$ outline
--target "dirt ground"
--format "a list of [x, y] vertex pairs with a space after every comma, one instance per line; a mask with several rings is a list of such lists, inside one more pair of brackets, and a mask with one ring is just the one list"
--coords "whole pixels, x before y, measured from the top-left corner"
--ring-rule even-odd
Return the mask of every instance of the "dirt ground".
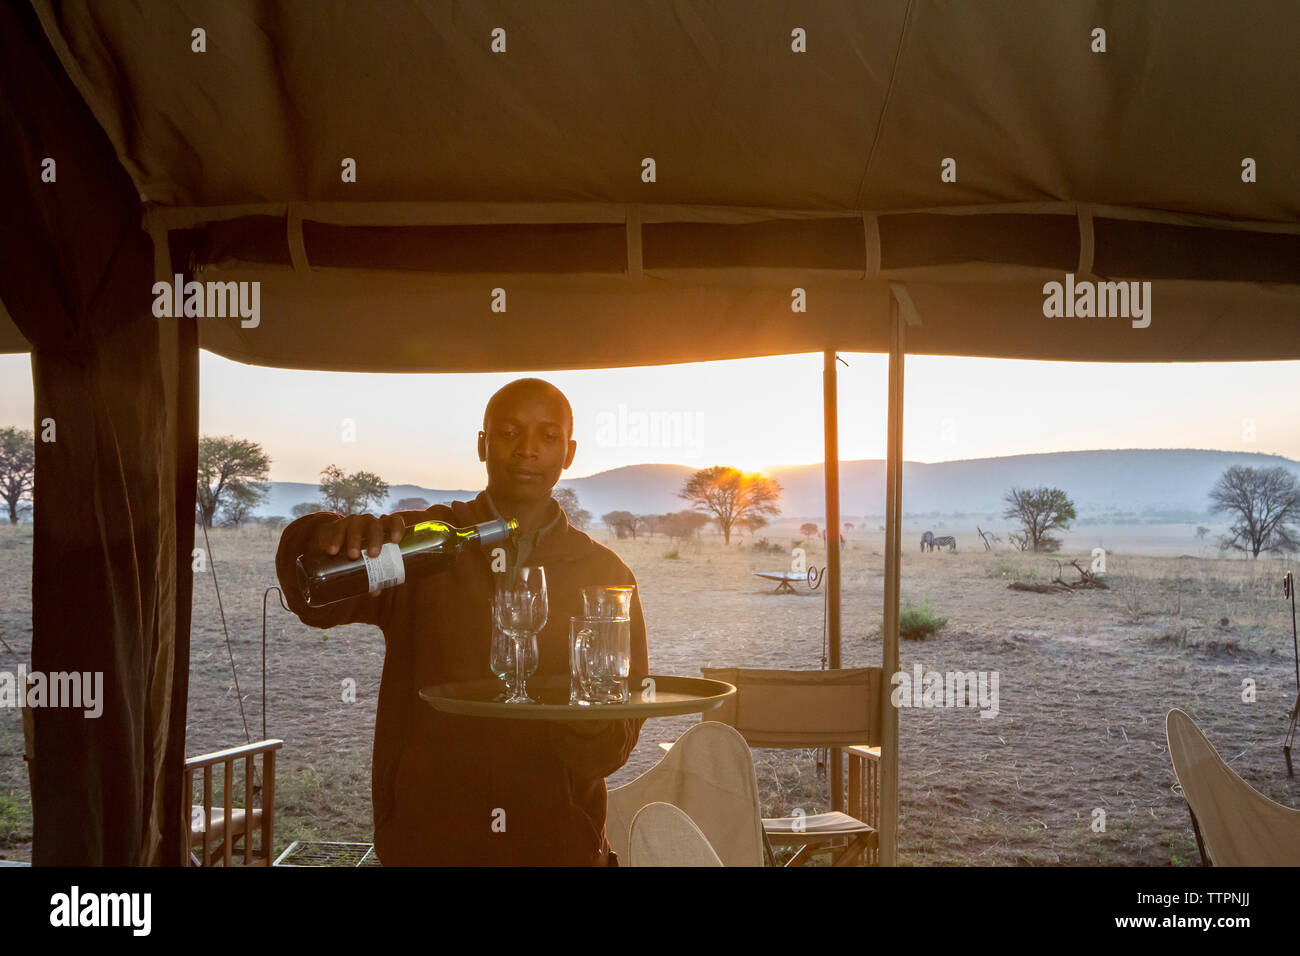
[[[1164, 714], [1173, 706], [1187, 710], [1241, 777], [1277, 802], [1300, 806], [1300, 782], [1287, 777], [1281, 746], [1296, 691], [1289, 608], [1281, 596], [1283, 561], [1112, 553], [1106, 557], [1110, 590], [1043, 595], [1007, 590], [1010, 580], [1045, 580], [1057, 572], [1055, 556], [983, 550], [973, 532], [959, 532], [960, 553], [903, 551], [902, 600], [928, 599], [948, 624], [928, 641], [902, 643], [902, 670], [998, 672], [998, 714], [985, 719], [974, 709], [903, 709], [900, 720], [900, 861], [916, 865], [1196, 865], [1199, 860], [1185, 803], [1176, 788], [1164, 737]], [[370, 751], [383, 651], [382, 634], [364, 625], [315, 632], [281, 609], [272, 593], [268, 611], [265, 733], [285, 740], [277, 770], [277, 845], [297, 839], [370, 841]], [[649, 628], [651, 670], [693, 676], [703, 666], [817, 668], [823, 655], [824, 594], [801, 585], [796, 595], [778, 595], [751, 571], [787, 569], [794, 530], [764, 529], [780, 551], [757, 552], [748, 538], [725, 547], [719, 535], [676, 547], [663, 537], [615, 542], [600, 529], [593, 536], [618, 550], [637, 575]], [[273, 557], [278, 535], [256, 528], [213, 531], [210, 569], [195, 580], [187, 751], [194, 755], [240, 743], [262, 737], [260, 628], [263, 591], [274, 582]], [[855, 531], [843, 555], [843, 666], [880, 664], [884, 533]], [[0, 529], [0, 638], [0, 670], [30, 659], [30, 529]], [[31, 819], [19, 712], [0, 709], [0, 859], [30, 859]], [[826, 810], [826, 783], [817, 777], [812, 751], [754, 751], [765, 815]], [[649, 720], [633, 758], [608, 783], [624, 783], [658, 761], [657, 741], [676, 738], [696, 717]], [[231, 637], [240, 694], [235, 689], [213, 585], [215, 567]], [[356, 680], [356, 703], [343, 703], [340, 688], [346, 678]], [[803, 542], [813, 565], [825, 560], [820, 541]], [[1242, 701], [1246, 681], [1254, 681], [1255, 700]], [[1099, 807], [1105, 814], [1104, 833], [1093, 829]]]

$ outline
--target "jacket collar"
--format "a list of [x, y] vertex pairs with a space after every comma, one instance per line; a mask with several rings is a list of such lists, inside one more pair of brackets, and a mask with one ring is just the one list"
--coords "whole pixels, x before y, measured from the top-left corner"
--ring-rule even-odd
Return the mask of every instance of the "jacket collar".
[[[585, 533], [571, 525], [562, 507], [556, 502], [556, 516], [544, 527], [529, 561], [536, 560], [543, 564], [545, 560], [576, 560], [589, 556], [594, 549], [594, 544]], [[503, 517], [497, 513], [485, 488], [468, 505], [474, 524]]]

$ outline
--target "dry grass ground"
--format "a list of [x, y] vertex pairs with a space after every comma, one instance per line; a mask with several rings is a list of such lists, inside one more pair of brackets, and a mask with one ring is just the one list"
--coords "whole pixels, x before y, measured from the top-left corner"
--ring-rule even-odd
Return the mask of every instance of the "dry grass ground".
[[[1112, 590], [1049, 595], [1008, 591], [1009, 580], [1051, 578], [1056, 560], [1024, 553], [972, 551], [973, 534], [957, 532], [966, 549], [956, 554], [903, 549], [903, 600], [929, 599], [949, 623], [932, 640], [902, 645], [903, 669], [999, 672], [999, 713], [990, 720], [969, 709], [908, 709], [901, 712], [901, 856], [903, 863], [998, 865], [1190, 864], [1199, 862], [1185, 805], [1176, 789], [1164, 739], [1164, 713], [1175, 705], [1189, 712], [1239, 774], [1277, 802], [1300, 806], [1300, 783], [1287, 777], [1280, 746], [1295, 693], [1289, 610], [1281, 598], [1282, 562], [1111, 554], [1107, 571]], [[279, 846], [295, 839], [370, 840], [369, 760], [384, 641], [378, 632], [362, 625], [314, 632], [280, 609], [272, 595], [267, 656], [267, 732], [286, 741], [277, 772]], [[823, 592], [777, 595], [750, 571], [786, 568], [792, 533], [771, 528], [781, 553], [762, 553], [712, 537], [677, 548], [662, 538], [611, 542], [637, 574], [650, 631], [652, 671], [690, 675], [707, 666], [818, 668], [823, 652]], [[262, 592], [271, 582], [276, 535], [257, 529], [214, 532], [212, 543], [249, 732], [261, 737], [260, 626]], [[209, 570], [196, 581], [187, 750], [195, 754], [243, 742], [245, 737]], [[855, 532], [844, 554], [843, 664], [849, 667], [880, 663], [884, 535]], [[29, 858], [31, 823], [19, 714], [0, 710], [0, 858]], [[755, 752], [765, 814], [825, 810], [825, 784], [817, 775], [812, 752]], [[30, 530], [0, 529], [0, 634], [24, 661], [30, 651]], [[657, 741], [676, 738], [694, 717], [648, 721], [632, 761], [609, 781], [616, 786], [658, 760]], [[357, 702], [342, 701], [342, 681], [356, 680]], [[0, 645], [0, 669], [13, 670], [19, 661]], [[1105, 810], [1105, 833], [1091, 829], [1096, 808]], [[808, 560], [822, 564], [821, 542], [811, 542]], [[1245, 681], [1254, 681], [1256, 700], [1242, 701]]]

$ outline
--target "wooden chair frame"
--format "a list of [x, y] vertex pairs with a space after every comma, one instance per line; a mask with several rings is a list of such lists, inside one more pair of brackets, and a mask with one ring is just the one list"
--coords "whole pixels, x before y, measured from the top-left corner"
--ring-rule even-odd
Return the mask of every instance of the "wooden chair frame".
[[[846, 814], [833, 812], [807, 818], [808, 828], [797, 829], [791, 818], [764, 819], [764, 834], [769, 846], [795, 846], [799, 848], [786, 866], [802, 866], [817, 853], [830, 853], [833, 866], [848, 866], [863, 862], [873, 866], [879, 863], [879, 804], [878, 771], [881, 741], [877, 711], [883, 680], [881, 668], [846, 669], [839, 671], [780, 671], [725, 668], [701, 670], [706, 676], [734, 683], [738, 688], [737, 698], [729, 705], [701, 716], [706, 720], [720, 719], [739, 730], [751, 747], [785, 749], [824, 746], [833, 747], [848, 755], [849, 796]], [[806, 684], [805, 690], [830, 681], [864, 681], [869, 685], [866, 694], [866, 717], [857, 742], [840, 732], [794, 729], [789, 731], [747, 727], [741, 700], [748, 676], [751, 681], [796, 687]]]
[[[274, 820], [274, 773], [276, 752], [284, 745], [281, 739], [270, 739], [190, 758], [185, 761], [184, 779], [185, 809], [183, 821], [186, 831], [190, 865], [214, 866], [219, 858], [224, 866], [233, 866], [236, 853], [240, 855], [240, 866], [271, 866], [273, 858]], [[222, 767], [224, 806], [220, 808], [218, 843], [213, 847], [214, 834], [212, 796], [214, 769]], [[244, 807], [234, 807], [234, 766], [239, 760], [244, 760]], [[202, 772], [203, 804], [200, 826], [194, 827], [194, 778]], [[260, 754], [262, 766], [261, 808], [254, 808], [256, 759]], [[260, 847], [255, 848], [253, 837], [260, 830]]]
[[[861, 745], [842, 748], [848, 759], [848, 786], [847, 813], [866, 824], [879, 833], [879, 764], [881, 748]], [[866, 851], [865, 862], [869, 865], [879, 865], [879, 847], [878, 840], [872, 840]]]

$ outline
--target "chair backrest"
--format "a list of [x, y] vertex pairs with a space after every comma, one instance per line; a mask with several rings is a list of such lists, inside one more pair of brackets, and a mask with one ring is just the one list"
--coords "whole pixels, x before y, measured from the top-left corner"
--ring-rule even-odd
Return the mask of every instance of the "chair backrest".
[[702, 668], [703, 676], [736, 685], [737, 693], [720, 707], [703, 714], [703, 720], [724, 722], [738, 730], [750, 746], [762, 748], [793, 748], [864, 745], [881, 745], [881, 719], [882, 667], [818, 670], [773, 670], [730, 668]]
[[631, 826], [638, 812], [650, 803], [667, 802], [685, 812], [704, 835], [725, 866], [763, 866], [764, 858], [763, 828], [754, 766], [748, 744], [738, 732], [721, 722], [703, 722], [690, 727], [659, 763], [628, 784], [608, 792], [607, 837], [613, 850], [622, 858], [630, 852]]
[[1252, 788], [1226, 764], [1189, 716], [1181, 710], [1173, 709], [1168, 713], [1166, 724], [1168, 746], [1174, 769], [1188, 805], [1197, 823], [1206, 854], [1213, 866], [1300, 866], [1300, 812], [1277, 803]]
[[661, 801], [647, 805], [637, 812], [631, 826], [628, 865], [635, 867], [721, 867], [723, 864], [705, 836], [688, 815], [676, 806]]
[[[242, 865], [270, 866], [273, 859], [276, 752], [284, 745], [281, 739], [269, 739], [186, 759], [184, 765], [183, 795], [186, 803], [182, 823], [186, 829], [187, 847], [197, 824], [199, 831], [197, 847], [202, 853], [198, 860], [205, 866], [213, 862], [211, 840], [214, 832], [221, 832], [220, 847], [224, 865], [231, 866], [237, 853]], [[254, 812], [258, 757], [261, 763], [260, 808], [255, 822]], [[221, 803], [213, 803], [213, 778], [218, 767], [221, 771], [220, 785]], [[201, 806], [194, 807], [194, 786], [196, 774], [201, 778]], [[236, 805], [240, 781], [243, 785], [243, 805]], [[233, 847], [237, 837], [243, 840], [238, 852]], [[214, 813], [220, 825], [214, 828]], [[242, 763], [242, 774], [235, 769]]]

